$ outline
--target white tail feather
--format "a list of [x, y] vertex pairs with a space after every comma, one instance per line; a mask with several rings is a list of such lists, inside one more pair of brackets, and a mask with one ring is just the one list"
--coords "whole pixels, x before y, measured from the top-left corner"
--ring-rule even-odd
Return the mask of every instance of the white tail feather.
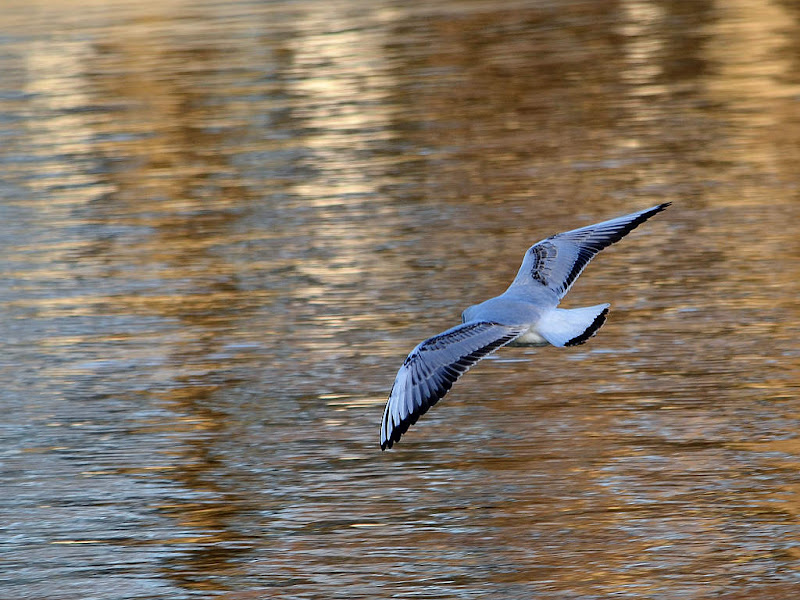
[[577, 345], [583, 343], [593, 336], [604, 323], [610, 305], [606, 303], [589, 307], [574, 309], [562, 309], [556, 308], [545, 314], [537, 324], [536, 328], [538, 333], [551, 344], [558, 347]]

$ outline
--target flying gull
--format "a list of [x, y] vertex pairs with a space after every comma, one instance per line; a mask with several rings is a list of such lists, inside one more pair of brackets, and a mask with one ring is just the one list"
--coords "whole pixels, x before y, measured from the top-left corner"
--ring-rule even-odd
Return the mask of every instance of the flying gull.
[[475, 363], [504, 345], [562, 347], [583, 344], [604, 324], [610, 304], [606, 303], [577, 309], [561, 309], [557, 306], [586, 266], [598, 252], [621, 239], [639, 225], [668, 207], [671, 203], [664, 203], [654, 207], [593, 225], [554, 235], [533, 245], [526, 253], [517, 275], [507, 290], [499, 296], [469, 307], [462, 314], [462, 323], [422, 342], [407, 356], [396, 377], [384, 411], [381, 427], [381, 450], [389, 449], [432, 406], [448, 392], [455, 381]]

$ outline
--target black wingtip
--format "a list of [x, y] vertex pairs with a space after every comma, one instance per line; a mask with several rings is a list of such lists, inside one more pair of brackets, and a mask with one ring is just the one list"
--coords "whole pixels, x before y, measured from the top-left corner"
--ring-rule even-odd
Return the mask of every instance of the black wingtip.
[[638, 216], [619, 229], [616, 233], [608, 238], [601, 249], [619, 241], [626, 236], [632, 231], [655, 215], [661, 212], [671, 205], [671, 202], [666, 202], [640, 212]]
[[382, 451], [385, 451], [392, 448], [396, 440], [395, 440], [390, 437], [389, 439], [383, 441], [382, 440], [380, 445]]
[[656, 206], [648, 212], [651, 216], [666, 209], [667, 208], [672, 205], [672, 202], [665, 202]]
[[642, 211], [637, 218], [631, 221], [624, 229], [625, 233], [621, 236], [623, 237], [653, 216], [661, 212], [671, 205], [671, 202], [666, 202]]
[[665, 202], [643, 211], [641, 213], [631, 224], [633, 225], [629, 231], [637, 227], [644, 222], [648, 220], [655, 215], [663, 211], [670, 206], [671, 206], [672, 202]]

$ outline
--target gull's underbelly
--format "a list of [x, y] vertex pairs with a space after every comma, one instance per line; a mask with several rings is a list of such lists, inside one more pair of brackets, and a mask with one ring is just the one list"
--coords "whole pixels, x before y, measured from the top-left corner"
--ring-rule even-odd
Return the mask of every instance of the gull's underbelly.
[[549, 345], [549, 342], [536, 331], [535, 325], [532, 325], [524, 332], [512, 342], [507, 345], [512, 346], [544, 346]]

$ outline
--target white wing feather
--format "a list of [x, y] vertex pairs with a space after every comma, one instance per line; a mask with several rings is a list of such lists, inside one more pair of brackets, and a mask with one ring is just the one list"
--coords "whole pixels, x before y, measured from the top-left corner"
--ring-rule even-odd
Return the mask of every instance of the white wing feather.
[[593, 225], [554, 235], [533, 245], [526, 254], [521, 267], [511, 287], [530, 285], [532, 280], [556, 292], [559, 298], [563, 298], [586, 266], [601, 250], [620, 240], [639, 225], [668, 207], [671, 203], [665, 203], [654, 207]]
[[525, 327], [506, 326], [482, 321], [476, 321], [459, 325], [424, 341], [411, 352], [398, 372], [383, 415], [381, 430], [381, 449], [390, 448], [424, 413], [447, 393], [455, 381], [474, 364], [500, 347], [512, 341], [524, 331]]

